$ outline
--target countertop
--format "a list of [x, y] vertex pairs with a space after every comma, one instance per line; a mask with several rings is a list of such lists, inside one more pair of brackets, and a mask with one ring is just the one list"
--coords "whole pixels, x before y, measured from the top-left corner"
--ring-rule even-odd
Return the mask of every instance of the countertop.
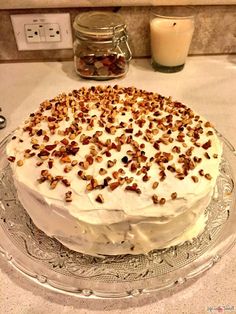
[[[72, 62], [30, 63], [22, 63], [0, 64], [0, 89], [2, 114], [7, 117], [7, 127], [0, 131], [0, 141], [45, 99], [49, 99], [61, 92], [66, 92], [84, 86], [103, 84], [119, 84], [125, 86], [134, 86], [152, 91], [156, 91], [163, 95], [172, 97], [188, 105], [200, 114], [208, 118], [222, 134], [236, 147], [236, 104], [235, 97], [236, 75], [236, 55], [228, 56], [189, 57], [183, 71], [172, 74], [166, 74], [152, 71], [149, 60], [143, 59], [137, 59], [132, 61], [128, 75], [122, 79], [105, 82], [84, 81], [77, 77], [74, 71]], [[199, 277], [169, 291], [165, 291], [123, 300], [118, 299], [110, 300], [79, 299], [71, 296], [64, 296], [55, 292], [47, 290], [30, 281], [15, 270], [0, 256], [0, 314], [5, 313], [43, 314], [48, 313], [133, 313], [192, 313], [218, 313], [217, 306], [225, 306], [232, 309], [224, 311], [228, 313], [236, 313], [236, 246], [212, 268]]]

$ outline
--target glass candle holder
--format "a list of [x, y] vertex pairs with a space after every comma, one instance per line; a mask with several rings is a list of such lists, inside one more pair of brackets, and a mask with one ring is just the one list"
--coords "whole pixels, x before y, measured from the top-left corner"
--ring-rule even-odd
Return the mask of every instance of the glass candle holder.
[[183, 69], [186, 61], [194, 30], [194, 10], [189, 7], [180, 7], [176, 10], [168, 10], [163, 12], [152, 11], [150, 22], [151, 42], [151, 51], [152, 65], [154, 70], [168, 73], [177, 72]]

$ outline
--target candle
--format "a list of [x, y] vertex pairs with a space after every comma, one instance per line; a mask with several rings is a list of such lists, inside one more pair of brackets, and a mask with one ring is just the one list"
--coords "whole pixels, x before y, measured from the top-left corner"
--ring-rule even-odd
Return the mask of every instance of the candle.
[[171, 18], [159, 16], [152, 19], [150, 23], [151, 37], [151, 42], [152, 62], [154, 69], [161, 70], [168, 72], [175, 72], [180, 70], [183, 68], [189, 49], [194, 29], [194, 21], [192, 17], [186, 18], [187, 17], [181, 18]]

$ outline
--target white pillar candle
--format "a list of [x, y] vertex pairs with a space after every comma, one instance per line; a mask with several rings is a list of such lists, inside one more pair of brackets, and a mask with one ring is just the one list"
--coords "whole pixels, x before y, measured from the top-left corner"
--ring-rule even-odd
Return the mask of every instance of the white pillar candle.
[[152, 57], [153, 61], [160, 65], [170, 67], [182, 65], [184, 64], [188, 53], [194, 29], [194, 22], [193, 18], [171, 18], [157, 17], [152, 19], [150, 23], [151, 35], [151, 47]]

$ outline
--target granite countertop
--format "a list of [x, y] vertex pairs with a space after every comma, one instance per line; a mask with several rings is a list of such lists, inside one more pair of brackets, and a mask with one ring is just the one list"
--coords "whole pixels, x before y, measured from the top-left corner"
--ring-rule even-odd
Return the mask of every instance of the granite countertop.
[[[190, 57], [183, 71], [175, 74], [165, 74], [152, 71], [148, 59], [133, 60], [128, 74], [125, 78], [108, 82], [101, 82], [85, 81], [78, 78], [74, 72], [72, 62], [30, 63], [0, 64], [0, 89], [2, 114], [6, 116], [8, 121], [7, 128], [0, 130], [0, 141], [22, 121], [28, 113], [32, 112], [43, 100], [54, 96], [63, 91], [67, 92], [85, 85], [108, 84], [132, 85], [145, 89], [158, 92], [166, 96], [170, 96], [190, 106], [196, 111], [208, 118], [215, 126], [236, 148], [236, 106], [235, 97], [236, 75], [236, 55], [224, 56]], [[236, 245], [229, 253], [220, 260], [216, 265], [201, 276], [169, 291], [164, 291], [129, 299], [100, 300], [86, 299], [80, 299], [70, 296], [66, 296], [45, 289], [30, 281], [14, 269], [0, 256], [0, 313], [31, 313], [35, 314], [48, 313], [106, 313], [151, 313], [189, 313], [193, 314], [218, 312], [212, 309], [222, 305], [232, 309], [229, 313], [236, 313]]]

